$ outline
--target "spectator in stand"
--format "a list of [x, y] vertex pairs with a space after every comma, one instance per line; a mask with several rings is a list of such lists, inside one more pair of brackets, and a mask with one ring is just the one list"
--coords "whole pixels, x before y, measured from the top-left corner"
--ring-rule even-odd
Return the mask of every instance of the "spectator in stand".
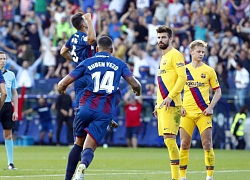
[[138, 44], [139, 47], [143, 49], [147, 48], [146, 47], [146, 46], [148, 39], [148, 30], [146, 26], [145, 25], [145, 18], [142, 16], [141, 15], [138, 19], [138, 24], [136, 24], [134, 29], [135, 31], [134, 30], [135, 34], [134, 32], [135, 37], [135, 41], [134, 43]]
[[182, 38], [182, 41], [181, 45], [179, 49], [179, 51], [183, 54], [186, 65], [187, 64], [191, 62], [190, 51], [189, 46], [190, 42], [189, 42], [188, 38], [184, 38], [183, 40]]
[[237, 111], [241, 111], [240, 110], [245, 104], [245, 98], [247, 97], [249, 81], [249, 75], [248, 71], [244, 68], [242, 62], [238, 62], [236, 68], [235, 80], [235, 84], [236, 88], [235, 95], [237, 98], [235, 101], [235, 107]]
[[34, 21], [34, 23], [30, 24], [27, 25], [26, 32], [26, 38], [25, 38], [32, 47], [33, 52], [35, 56], [35, 60], [36, 59], [40, 56], [40, 49], [41, 43], [39, 35], [37, 26]]
[[173, 3], [170, 3], [168, 6], [168, 14], [169, 16], [170, 22], [172, 21], [172, 17], [175, 15], [177, 16], [180, 10], [183, 9], [184, 9], [184, 5], [183, 4], [178, 1], [180, 0], [173, 0]]
[[200, 7], [204, 7], [204, 2], [199, 0], [195, 0], [191, 2], [191, 4], [190, 8], [191, 12], [197, 12], [199, 8]]
[[246, 51], [242, 49], [241, 49], [239, 53], [237, 61], [242, 63], [243, 67], [249, 72], [250, 72], [250, 62], [247, 57], [247, 51]]
[[14, 18], [14, 6], [12, 2], [12, 0], [5, 0], [5, 2], [3, 4], [3, 12], [2, 10], [3, 14], [2, 15], [3, 19], [10, 21], [12, 21]]
[[157, 18], [160, 24], [164, 24], [165, 22], [165, 20], [168, 15], [168, 10], [169, 0], [156, 0], [154, 1], [153, 2], [153, 6], [155, 7], [155, 11], [154, 16], [155, 17]]
[[139, 96], [137, 100], [136, 101], [135, 96], [133, 93], [131, 89], [129, 89], [127, 93], [124, 96], [124, 104], [125, 114], [126, 132], [127, 147], [137, 148], [138, 146], [138, 135], [140, 130], [141, 124], [142, 103], [142, 96]]
[[205, 26], [205, 22], [201, 19], [199, 22], [199, 24], [194, 27], [194, 32], [195, 30], [194, 35], [195, 33], [194, 39], [197, 39], [195, 40], [199, 39], [205, 41], [206, 41], [208, 32], [208, 30]]
[[241, 19], [245, 17], [245, 11], [244, 13], [245, 8], [249, 5], [249, 0], [242, 0], [240, 1], [240, 5], [236, 5], [235, 1], [233, 0], [229, 0], [235, 10], [235, 16], [238, 22], [240, 22]]
[[127, 52], [127, 47], [123, 42], [123, 40], [119, 37], [115, 39], [114, 39], [113, 43], [114, 45], [114, 49], [113, 56], [114, 56], [122, 60], [125, 60], [126, 50]]
[[148, 75], [149, 71], [149, 65], [147, 60], [148, 56], [148, 53], [144, 51], [137, 46], [137, 44], [134, 44], [130, 49], [128, 52], [129, 57], [131, 58], [134, 65], [133, 71], [133, 75], [137, 78], [147, 77], [146, 76]]
[[219, 61], [219, 57], [217, 56], [217, 52], [215, 48], [213, 47], [211, 47], [207, 62], [209, 63], [207, 64], [215, 70], [217, 65]]
[[17, 83], [17, 87], [20, 88], [24, 86], [26, 88], [27, 92], [31, 92], [30, 91], [34, 86], [34, 75], [39, 64], [42, 62], [43, 58], [43, 52], [38, 59], [31, 65], [30, 66], [29, 62], [24, 60], [22, 64], [22, 66], [18, 65], [14, 60], [10, 59], [8, 59], [8, 62], [12, 68], [13, 68], [17, 71], [16, 75]]
[[194, 28], [195, 27], [199, 25], [200, 25], [200, 23], [201, 19], [204, 23], [204, 26], [208, 25], [207, 24], [207, 16], [202, 13], [202, 7], [199, 7], [197, 10], [197, 12], [194, 12], [191, 17], [191, 24]]
[[62, 18], [66, 18], [67, 16], [66, 11], [64, 11], [64, 7], [63, 7], [59, 5], [58, 6], [57, 4], [56, 9], [54, 13], [54, 17], [53, 17], [56, 22], [56, 24], [60, 24], [62, 20]]
[[115, 11], [112, 11], [110, 12], [111, 16], [111, 21], [108, 26], [109, 32], [110, 35], [113, 40], [116, 38], [120, 37], [121, 35], [121, 28], [122, 24], [119, 20], [118, 22], [118, 18], [117, 15]]
[[207, 13], [206, 16], [207, 14], [208, 20], [208, 29], [211, 33], [211, 31], [213, 32], [215, 31], [220, 32], [222, 30], [220, 18], [221, 18], [219, 12], [220, 14], [220, 8], [221, 6], [216, 7], [216, 5], [214, 4], [212, 4], [210, 9]]
[[160, 63], [161, 57], [160, 52], [157, 50], [153, 50], [152, 55], [147, 57], [146, 59], [148, 63], [149, 67], [149, 75], [152, 77], [156, 78]]

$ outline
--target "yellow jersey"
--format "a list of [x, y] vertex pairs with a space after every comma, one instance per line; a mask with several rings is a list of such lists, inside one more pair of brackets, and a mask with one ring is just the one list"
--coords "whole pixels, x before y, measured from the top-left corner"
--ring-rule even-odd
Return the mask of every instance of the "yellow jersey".
[[186, 80], [186, 73], [185, 69], [184, 58], [182, 54], [177, 50], [173, 47], [170, 51], [163, 56], [162, 57], [158, 71], [157, 82], [158, 82], [157, 97], [157, 106], [158, 108], [163, 101], [167, 96], [173, 100], [170, 105], [174, 107], [177, 106], [181, 106], [182, 102], [181, 101], [181, 92], [185, 84]]
[[183, 106], [186, 111], [189, 111], [193, 113], [200, 113], [204, 111], [208, 106], [210, 104], [209, 93], [210, 87], [214, 90], [218, 89], [220, 87], [215, 70], [211, 67], [203, 63], [203, 65], [197, 68], [194, 68], [191, 64], [186, 65], [187, 82], [186, 83], [184, 87]]

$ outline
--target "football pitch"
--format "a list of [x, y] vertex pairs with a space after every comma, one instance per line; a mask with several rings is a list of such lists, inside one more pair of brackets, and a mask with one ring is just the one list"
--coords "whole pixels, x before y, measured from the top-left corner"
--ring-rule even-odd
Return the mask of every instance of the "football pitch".
[[[106, 149], [99, 147], [96, 151], [94, 159], [92, 163], [86, 171], [85, 176], [85, 180], [170, 180], [171, 178], [168, 152], [166, 148], [144, 148], [132, 149], [124, 147], [110, 147]], [[63, 180], [67, 161], [67, 156], [70, 149], [69, 147], [44, 146], [30, 146], [26, 147], [16, 146], [14, 152], [14, 163], [18, 170], [6, 170], [7, 166], [5, 147], [0, 144], [0, 179], [2, 180], [6, 179], [11, 180], [17, 179], [24, 180]], [[214, 177], [215, 180], [250, 180], [250, 151], [230, 150], [221, 150], [215, 149], [216, 163]], [[187, 176], [188, 180], [205, 180], [206, 174], [205, 170], [203, 150], [201, 149], [191, 149]]]

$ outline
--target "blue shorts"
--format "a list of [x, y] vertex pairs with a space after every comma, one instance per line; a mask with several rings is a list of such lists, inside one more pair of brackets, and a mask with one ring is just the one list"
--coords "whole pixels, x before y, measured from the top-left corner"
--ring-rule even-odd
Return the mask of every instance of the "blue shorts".
[[86, 134], [86, 132], [96, 141], [97, 145], [99, 144], [105, 135], [107, 131], [107, 129], [110, 123], [111, 119], [111, 118], [109, 115], [99, 112], [93, 110], [85, 107], [83, 106], [82, 106], [77, 109], [76, 116], [74, 122], [74, 132], [75, 136], [80, 137], [84, 137]]
[[43, 122], [44, 121], [40, 122], [41, 127], [41, 131], [44, 132], [53, 132], [53, 128], [52, 123], [51, 121], [47, 121]]
[[134, 127], [126, 127], [126, 138], [131, 139], [133, 137], [137, 138], [138, 134], [139, 134], [140, 126], [136, 126]]

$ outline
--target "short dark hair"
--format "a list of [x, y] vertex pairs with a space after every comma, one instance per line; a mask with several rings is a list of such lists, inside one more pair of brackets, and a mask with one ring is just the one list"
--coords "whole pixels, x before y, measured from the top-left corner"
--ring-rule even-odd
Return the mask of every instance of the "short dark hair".
[[82, 16], [85, 15], [81, 12], [77, 12], [79, 13], [74, 14], [71, 19], [71, 22], [74, 27], [78, 30], [80, 30], [81, 29], [83, 25], [83, 21], [84, 21]]
[[108, 49], [112, 48], [112, 39], [108, 36], [102, 36], [98, 39], [97, 43], [97, 47], [98, 46], [102, 49]]
[[243, 64], [240, 60], [239, 62], [238, 60], [237, 65], [238, 66], [241, 68], [243, 68]]
[[160, 26], [156, 29], [157, 33], [167, 33], [169, 38], [172, 37], [173, 37], [173, 33], [172, 29], [164, 25], [163, 25], [161, 26]]
[[0, 51], [0, 54], [6, 54], [4, 51]]

